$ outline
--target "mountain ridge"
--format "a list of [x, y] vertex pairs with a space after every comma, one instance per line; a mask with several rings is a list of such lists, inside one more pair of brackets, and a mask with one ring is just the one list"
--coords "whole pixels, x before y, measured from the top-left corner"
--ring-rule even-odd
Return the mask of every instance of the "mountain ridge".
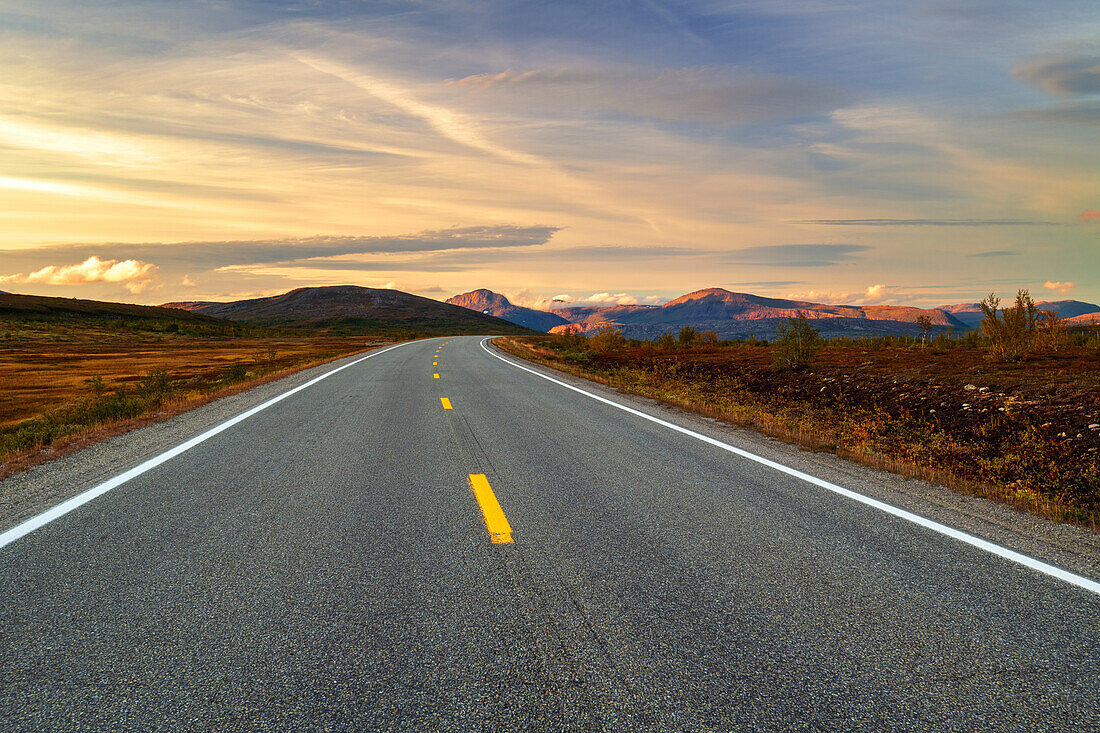
[[[890, 334], [918, 335], [921, 331], [917, 318], [928, 315], [935, 331], [966, 330], [965, 323], [942, 310], [902, 306], [875, 306], [833, 305], [808, 301], [780, 299], [734, 292], [721, 288], [705, 288], [682, 295], [660, 306], [626, 305], [602, 306], [578, 306], [555, 308], [548, 311], [590, 332], [603, 325], [611, 325], [632, 338], [650, 338], [689, 325], [699, 330], [713, 330], [722, 338], [736, 338], [749, 336], [772, 337], [786, 320], [801, 311], [827, 336]], [[461, 300], [466, 293], [450, 299]], [[481, 288], [477, 293], [492, 293]]]
[[279, 295], [228, 302], [197, 301], [169, 303], [167, 307], [263, 326], [280, 328], [324, 330], [340, 333], [360, 333], [402, 330], [443, 333], [519, 334], [529, 330], [514, 323], [475, 311], [397, 290], [369, 288], [351, 285], [339, 285], [298, 288]]

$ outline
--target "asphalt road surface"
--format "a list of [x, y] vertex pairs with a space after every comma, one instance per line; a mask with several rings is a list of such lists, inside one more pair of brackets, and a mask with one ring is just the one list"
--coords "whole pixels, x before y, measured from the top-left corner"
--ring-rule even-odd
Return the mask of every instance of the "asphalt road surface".
[[[344, 730], [567, 731], [886, 730], [1100, 730], [1100, 594], [1065, 580], [582, 394], [511, 365], [470, 336], [408, 343], [359, 360], [153, 465], [120, 464], [109, 492], [0, 538], [0, 722], [2, 730]], [[817, 454], [800, 453], [798, 470], [816, 476]]]

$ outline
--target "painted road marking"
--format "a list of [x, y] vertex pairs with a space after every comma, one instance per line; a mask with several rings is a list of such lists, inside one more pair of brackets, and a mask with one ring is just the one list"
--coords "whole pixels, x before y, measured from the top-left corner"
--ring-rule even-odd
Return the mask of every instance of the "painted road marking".
[[493, 544], [512, 544], [512, 529], [484, 474], [470, 474], [469, 481], [479, 505]]
[[0, 549], [136, 477], [185, 452], [199, 444], [275, 404], [335, 374], [388, 351], [415, 342], [405, 342], [374, 352], [329, 371], [266, 401], [240, 414], [173, 448], [168, 450], [109, 480], [99, 484], [0, 534]]
[[1055, 578], [1093, 593], [1100, 595], [1100, 583], [1083, 576], [1070, 572], [980, 538], [821, 479], [696, 432], [579, 388], [503, 357], [489, 349], [486, 344], [491, 340], [487, 338], [482, 340], [481, 347], [492, 356], [507, 364], [600, 402], [768, 467], [899, 518], [903, 519], [1002, 558]]
[[438, 362], [437, 361], [433, 361], [433, 365], [438, 365]]
[[437, 373], [434, 373], [433, 376], [434, 379], [439, 379], [440, 377], [441, 376]]
[[453, 409], [449, 399], [445, 397], [440, 398], [443, 408], [444, 409], [449, 410]]

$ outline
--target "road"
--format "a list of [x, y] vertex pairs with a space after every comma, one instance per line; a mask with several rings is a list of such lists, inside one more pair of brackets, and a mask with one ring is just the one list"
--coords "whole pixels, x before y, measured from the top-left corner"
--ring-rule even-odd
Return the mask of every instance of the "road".
[[[1100, 730], [1100, 594], [610, 405], [514, 366], [472, 337], [411, 342], [358, 360], [122, 481], [95, 498], [0, 546], [0, 728], [7, 730], [687, 730]], [[814, 475], [820, 458], [800, 452], [798, 470]]]

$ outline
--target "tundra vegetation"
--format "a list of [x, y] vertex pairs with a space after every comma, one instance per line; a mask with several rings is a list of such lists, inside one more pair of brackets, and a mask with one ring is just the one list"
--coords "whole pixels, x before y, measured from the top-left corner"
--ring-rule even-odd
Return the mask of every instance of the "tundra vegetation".
[[631, 392], [664, 401], [811, 448], [829, 451], [848, 459], [1008, 503], [1020, 509], [1096, 528], [1100, 517], [1100, 327], [1069, 329], [1047, 315], [1029, 310], [1027, 293], [1020, 293], [1015, 307], [999, 313], [989, 299], [991, 327], [952, 338], [942, 333], [932, 338], [883, 337], [820, 339], [797, 317], [773, 344], [755, 338], [734, 341], [701, 337], [685, 341], [668, 333], [653, 341], [630, 340], [615, 347], [606, 331], [600, 341], [551, 336], [497, 339], [497, 343], [512, 353]]
[[305, 337], [223, 322], [191, 322], [166, 319], [88, 318], [70, 319], [23, 317], [0, 314], [0, 476], [145, 423], [162, 419], [220, 397], [340, 356], [364, 350], [374, 340], [363, 337]]

